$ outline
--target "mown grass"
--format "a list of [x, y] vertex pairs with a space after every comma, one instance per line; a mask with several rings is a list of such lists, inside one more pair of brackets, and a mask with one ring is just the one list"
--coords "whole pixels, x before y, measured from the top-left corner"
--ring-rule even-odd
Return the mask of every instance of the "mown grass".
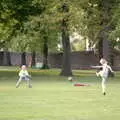
[[120, 88], [120, 72], [116, 72], [116, 77], [113, 79], [110, 78], [107, 83], [107, 95], [103, 96], [101, 93], [100, 79], [95, 76], [95, 71], [87, 70], [75, 70], [73, 71], [74, 77], [73, 75], [74, 82], [86, 83], [90, 84], [90, 86], [78, 87], [73, 86], [73, 84], [66, 79], [68, 78], [59, 76], [60, 70], [56, 69], [45, 70], [29, 69], [30, 74], [31, 72], [32, 78], [32, 83], [33, 87], [28, 89], [24, 81], [23, 82], [19, 88], [15, 88], [15, 85], [18, 78], [17, 73], [18, 75], [19, 68], [15, 67], [0, 67], [0, 120], [119, 120], [120, 118], [120, 92], [119, 94]]

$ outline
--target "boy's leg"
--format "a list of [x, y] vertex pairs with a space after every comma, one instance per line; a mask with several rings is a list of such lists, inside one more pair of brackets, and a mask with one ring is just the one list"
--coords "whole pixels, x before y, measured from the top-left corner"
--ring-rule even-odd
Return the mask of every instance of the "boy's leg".
[[27, 84], [29, 88], [32, 88], [32, 85], [29, 78], [26, 78]]
[[16, 84], [16, 88], [18, 88], [22, 80], [22, 77], [20, 77]]
[[102, 92], [105, 96], [106, 94], [106, 78], [104, 77], [102, 77], [102, 83], [101, 84], [102, 88]]
[[103, 74], [103, 71], [98, 71], [100, 72], [96, 72], [96, 74], [99, 78], [100, 75], [102, 78]]
[[97, 73], [96, 71], [96, 76], [100, 76], [98, 71]]

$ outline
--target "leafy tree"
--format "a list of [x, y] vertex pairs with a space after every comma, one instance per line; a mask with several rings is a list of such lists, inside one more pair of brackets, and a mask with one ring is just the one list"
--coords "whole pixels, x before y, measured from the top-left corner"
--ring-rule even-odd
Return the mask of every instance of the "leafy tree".
[[[112, 16], [113, 11], [117, 4], [117, 1], [115, 0], [116, 1], [110, 0], [89, 0], [87, 4], [84, 6], [83, 7], [83, 8], [86, 12], [85, 20], [86, 24], [86, 36], [90, 41], [91, 44], [97, 44], [97, 46], [99, 51], [99, 55], [100, 59], [102, 57], [106, 57], [104, 58], [109, 59], [111, 55], [110, 56], [111, 51], [109, 51], [109, 44], [110, 40], [109, 42], [109, 37], [108, 37], [111, 30], [115, 28], [113, 28], [114, 25], [112, 21]], [[107, 51], [109, 52], [106, 52]]]
[[54, 17], [54, 22], [57, 21], [58, 21], [59, 24], [58, 24], [60, 31], [61, 36], [62, 38], [63, 54], [63, 58], [62, 69], [60, 74], [65, 76], [69, 76], [72, 75], [71, 65], [70, 58], [71, 60], [70, 55], [70, 51], [71, 53], [70, 46], [70, 42], [69, 38], [71, 33], [76, 30], [78, 31], [78, 30], [82, 33], [81, 31], [84, 26], [83, 24], [78, 24], [82, 21], [83, 23], [84, 14], [85, 14], [83, 9], [79, 7], [84, 4], [89, 0], [81, 1], [77, 0], [73, 1], [65, 0], [59, 1], [61, 0], [55, 0], [57, 1], [53, 1], [51, 5], [54, 5], [54, 7], [50, 7], [53, 9], [48, 9], [54, 13], [56, 17], [55, 19]]
[[120, 48], [119, 45], [120, 47], [120, 39], [119, 41], [120, 37], [120, 19], [119, 21], [120, 13], [120, 5], [119, 0], [118, 1], [116, 0], [116, 3], [114, 9], [112, 11], [112, 15], [113, 13], [111, 22], [112, 26], [112, 29], [109, 34], [109, 38], [111, 39], [112, 44], [111, 44], [113, 48], [117, 49], [119, 52]]
[[[10, 43], [10, 42], [13, 36], [18, 33], [18, 31], [22, 33], [23, 32], [24, 22], [28, 21], [29, 16], [34, 14], [34, 15], [39, 13], [40, 14], [43, 8], [41, 7], [43, 6], [36, 6], [38, 5], [33, 3], [35, 2], [32, 0], [25, 0], [27, 1], [19, 0], [20, 1], [16, 0], [2, 0], [0, 4], [0, 9], [1, 9], [0, 13], [1, 13], [0, 19], [1, 23], [0, 26], [2, 26], [0, 32], [1, 37], [2, 35], [1, 39], [2, 37], [0, 44], [1, 42], [1, 47], [3, 47], [3, 45], [7, 48], [11, 48], [11, 46], [6, 46], [11, 44]], [[21, 48], [22, 50], [24, 49], [22, 48]], [[24, 56], [23, 58], [25, 58]]]
[[[108, 60], [112, 65], [113, 61], [113, 54], [111, 46], [112, 41], [111, 43], [108, 36], [112, 29], [114, 29], [112, 21], [112, 12], [114, 9], [116, 5], [116, 0], [115, 1], [111, 0], [107, 0], [105, 1], [100, 1], [99, 6], [99, 7], [101, 10], [101, 24], [99, 24], [103, 27], [102, 28], [99, 35], [99, 42], [100, 40], [99, 44], [100, 43], [99, 47], [99, 51], [102, 53], [100, 57], [102, 56]], [[102, 43], [102, 47], [101, 45]], [[107, 51], [109, 52], [106, 52]]]

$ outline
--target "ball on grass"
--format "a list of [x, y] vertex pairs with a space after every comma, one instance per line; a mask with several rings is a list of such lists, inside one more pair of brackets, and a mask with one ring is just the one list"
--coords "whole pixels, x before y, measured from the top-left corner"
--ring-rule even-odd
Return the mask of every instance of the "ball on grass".
[[72, 77], [68, 77], [68, 81], [73, 81], [73, 78]]

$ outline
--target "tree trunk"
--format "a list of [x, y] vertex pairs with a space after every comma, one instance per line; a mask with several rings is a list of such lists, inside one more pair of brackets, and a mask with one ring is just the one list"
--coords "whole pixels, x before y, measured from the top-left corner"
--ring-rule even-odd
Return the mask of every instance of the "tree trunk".
[[109, 47], [110, 49], [109, 42], [107, 39], [107, 38], [103, 40], [103, 58], [105, 58], [108, 62], [110, 58], [109, 59], [110, 55], [110, 51]]
[[[70, 45], [69, 32], [68, 27], [68, 23], [67, 25], [68, 21], [68, 16], [65, 16], [62, 21], [61, 26], [62, 39], [63, 51], [63, 56], [62, 67], [60, 75], [65, 76], [72, 76], [71, 61], [71, 57], [70, 52], [71, 54]], [[62, 8], [62, 12], [64, 13], [68, 13], [69, 12], [69, 8], [67, 4], [65, 3], [63, 3]]]
[[103, 58], [103, 40], [101, 39], [99, 39], [98, 46], [99, 58], [99, 59]]
[[34, 50], [32, 53], [32, 61], [31, 66], [34, 67], [36, 63], [35, 58], [36, 58], [36, 54]]
[[21, 59], [21, 65], [26, 65], [26, 52], [22, 52]]
[[48, 63], [48, 41], [46, 36], [44, 40], [43, 51], [43, 64], [42, 69], [48, 69], [49, 68]]
[[114, 54], [113, 50], [114, 52], [112, 45], [110, 43], [110, 49], [109, 47], [110, 51], [109, 59], [110, 57], [109, 62], [112, 67], [113, 65], [114, 67]]
[[66, 31], [62, 31], [62, 37], [63, 51], [63, 56], [62, 69], [60, 75], [65, 76], [71, 76], [72, 74], [71, 65], [71, 61], [70, 52], [71, 54], [70, 49], [70, 45], [69, 36], [70, 35], [66, 34]]
[[4, 52], [0, 52], [0, 66], [3, 66], [4, 62], [3, 64], [4, 60]]
[[110, 53], [110, 44], [106, 34], [104, 33], [107, 32], [103, 30], [100, 35], [99, 38], [99, 47], [98, 45], [99, 53], [99, 59], [104, 58], [109, 61]]

